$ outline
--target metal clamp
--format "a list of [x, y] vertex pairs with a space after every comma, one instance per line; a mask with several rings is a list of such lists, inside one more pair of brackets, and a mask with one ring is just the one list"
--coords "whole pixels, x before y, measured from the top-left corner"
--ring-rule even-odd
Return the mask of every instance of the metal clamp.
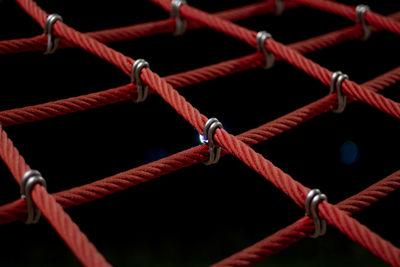
[[138, 103], [142, 102], [147, 98], [148, 92], [148, 85], [144, 84], [140, 76], [142, 68], [149, 68], [149, 63], [143, 59], [137, 59], [132, 66], [131, 73], [131, 82], [136, 85], [137, 91], [137, 98], [134, 102]]
[[343, 96], [342, 88], [342, 84], [344, 80], [345, 79], [349, 79], [348, 75], [344, 74], [340, 71], [335, 71], [332, 75], [330, 86], [330, 91], [329, 93], [331, 94], [335, 92], [337, 93], [338, 101], [338, 106], [337, 108], [333, 110], [333, 112], [337, 113], [341, 113], [345, 110], [347, 98], [344, 94]]
[[275, 14], [278, 16], [282, 15], [284, 11], [284, 0], [275, 0]]
[[53, 24], [57, 21], [63, 21], [63, 19], [60, 15], [56, 14], [50, 14], [47, 18], [45, 23], [44, 30], [44, 34], [48, 36], [47, 45], [46, 49], [44, 53], [45, 54], [51, 54], [55, 52], [57, 48], [59, 40], [59, 38], [53, 35], [53, 29], [52, 31]]
[[325, 234], [326, 232], [326, 221], [320, 218], [318, 214], [317, 208], [320, 203], [325, 200], [326, 202], [327, 198], [326, 195], [321, 193], [319, 189], [313, 189], [308, 193], [306, 198], [305, 205], [306, 215], [310, 217], [313, 221], [315, 226], [315, 230], [313, 234], [311, 236], [312, 238], [316, 238]]
[[21, 198], [25, 199], [27, 204], [27, 220], [24, 222], [27, 224], [34, 224], [38, 222], [41, 214], [33, 202], [31, 195], [32, 190], [36, 184], [39, 184], [46, 188], [46, 183], [45, 179], [41, 176], [40, 172], [36, 170], [28, 170], [24, 175], [21, 181], [20, 190]]
[[370, 7], [366, 5], [362, 4], [361, 4], [357, 6], [356, 7], [356, 23], [361, 24], [363, 28], [363, 35], [360, 39], [363, 41], [367, 40], [370, 36], [372, 31], [371, 30], [371, 25], [368, 24], [365, 19], [365, 13], [368, 11], [370, 11]]
[[268, 38], [272, 38], [271, 34], [265, 31], [261, 31], [257, 33], [256, 42], [257, 46], [257, 50], [258, 52], [262, 52], [265, 56], [265, 65], [262, 67], [265, 69], [269, 69], [273, 67], [275, 62], [275, 58], [274, 54], [268, 52], [265, 46], [265, 43]]
[[215, 144], [213, 139], [215, 132], [217, 128], [222, 129], [223, 127], [221, 123], [215, 118], [210, 118], [206, 123], [203, 129], [204, 140], [203, 143], [208, 144], [209, 148], [209, 158], [207, 162], [204, 162], [205, 165], [209, 165], [214, 164], [218, 162], [220, 157], [221, 147], [216, 145]]
[[186, 28], [186, 20], [183, 19], [180, 15], [180, 8], [182, 4], [187, 4], [186, 0], [172, 0], [171, 4], [170, 17], [176, 19], [176, 26], [173, 35], [177, 36], [181, 35], [185, 32]]

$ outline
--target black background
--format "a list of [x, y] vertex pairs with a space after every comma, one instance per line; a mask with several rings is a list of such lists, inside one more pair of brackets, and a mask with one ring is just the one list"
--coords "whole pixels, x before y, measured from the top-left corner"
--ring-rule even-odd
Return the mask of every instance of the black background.
[[[300, 218], [304, 213], [285, 195], [234, 157], [226, 156], [215, 166], [196, 165], [96, 201], [68, 209], [68, 213], [110, 263], [120, 266], [205, 266], [216, 262], [258, 241]], [[83, 112], [6, 128], [7, 133], [31, 167], [40, 171], [48, 182], [48, 192], [55, 192], [91, 182], [198, 145], [198, 133], [159, 96], [152, 95], [143, 103], [126, 102]], [[258, 145], [253, 148], [307, 187], [318, 188], [327, 195], [330, 203], [335, 203], [360, 191], [375, 182], [398, 170], [399, 129], [397, 120], [363, 103], [353, 103], [341, 114], [328, 113]], [[180, 89], [180, 93], [206, 116], [219, 118], [228, 132], [238, 134], [268, 122], [320, 98], [328, 93], [328, 88], [285, 62], [280, 62], [271, 70], [256, 69]], [[5, 110], [99, 91], [129, 83], [130, 79], [113, 66], [78, 48], [57, 50], [55, 54], [47, 56], [37, 52], [0, 56], [0, 109]], [[253, 53], [254, 49], [238, 40], [210, 29], [188, 31], [180, 38], [166, 34], [114, 43], [109, 46], [135, 59], [144, 58], [149, 62], [153, 71], [163, 76], [188, 70]], [[340, 70], [348, 74], [353, 81], [360, 83], [367, 81], [398, 66], [400, 37], [387, 32], [375, 33], [366, 43], [356, 40], [308, 54], [309, 58], [333, 71]], [[82, 32], [135, 24], [167, 18], [167, 12], [148, 1], [42, 1], [37, 2], [49, 13], [60, 13], [67, 24]], [[20, 222], [0, 226], [0, 265], [63, 265], [80, 265], [45, 219], [37, 225], [27, 226]], [[316, 240], [306, 239], [260, 265], [291, 266], [384, 265], [381, 261], [330, 226], [327, 235]], [[268, 30], [277, 41], [287, 44], [353, 25], [350, 20], [306, 7], [286, 11], [282, 16], [264, 15], [238, 23], [253, 30]], [[400, 241], [399, 220], [396, 215], [400, 194], [396, 192], [354, 217], [399, 247]], [[5, 0], [0, 3], [0, 35], [2, 40], [34, 36], [42, 33], [42, 29], [12, 0]], [[19, 189], [5, 165], [1, 163], [0, 202], [4, 204], [19, 198]], [[203, 10], [213, 12], [257, 2], [240, 0], [230, 1], [191, 0], [190, 4]], [[359, 149], [359, 159], [351, 165], [342, 164], [341, 151], [345, 142], [353, 142]], [[400, 10], [399, 1], [365, 1], [375, 12], [387, 14]], [[398, 85], [384, 90], [382, 94], [399, 102]], [[356, 6], [356, 1], [345, 1]]]

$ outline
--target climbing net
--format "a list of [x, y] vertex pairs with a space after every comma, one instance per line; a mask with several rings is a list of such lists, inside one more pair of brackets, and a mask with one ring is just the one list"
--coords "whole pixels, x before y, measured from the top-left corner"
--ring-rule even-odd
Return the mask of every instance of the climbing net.
[[[6, 224], [17, 220], [36, 224], [41, 214], [51, 224], [81, 262], [87, 266], [106, 266], [110, 265], [63, 209], [95, 200], [197, 163], [215, 164], [224, 154], [232, 154], [287, 195], [302, 209], [306, 210], [306, 216], [259, 242], [219, 262], [215, 266], [249, 266], [260, 262], [308, 236], [316, 237], [324, 234], [328, 223], [387, 263], [400, 267], [400, 250], [350, 216], [377, 201], [400, 187], [400, 171], [396, 172], [357, 194], [335, 205], [329, 203], [326, 196], [317, 189], [312, 190], [298, 182], [263, 156], [253, 150], [252, 146], [295, 127], [328, 111], [342, 112], [347, 104], [356, 101], [361, 101], [396, 118], [400, 118], [400, 106], [397, 102], [376, 93], [400, 81], [400, 66], [372, 80], [360, 85], [350, 80], [346, 74], [328, 70], [302, 55], [347, 41], [360, 38], [366, 41], [372, 32], [385, 30], [400, 35], [400, 12], [389, 16], [383, 16], [369, 10], [367, 6], [361, 5], [354, 7], [326, 0], [269, 0], [213, 14], [206, 13], [189, 5], [184, 1], [174, 0], [149, 0], [172, 14], [170, 19], [83, 34], [63, 23], [62, 17], [56, 14], [49, 15], [32, 0], [16, 0], [23, 10], [33, 18], [44, 30], [44, 34], [31, 38], [0, 41], [0, 54], [40, 51], [50, 54], [61, 48], [78, 47], [114, 65], [131, 78], [132, 83], [103, 91], [26, 107], [0, 111], [0, 155], [15, 179], [20, 184], [22, 198], [0, 207], [0, 224]], [[31, 169], [7, 135], [2, 127], [25, 123], [131, 100], [138, 102], [145, 101], [148, 94], [158, 94], [205, 138], [204, 144], [110, 177], [50, 195], [46, 189], [46, 182], [38, 171]], [[272, 68], [275, 61], [285, 61], [321, 82], [330, 89], [330, 94], [314, 102], [259, 127], [235, 136], [228, 133], [216, 118], [209, 119], [187, 101], [176, 89], [258, 67]], [[240, 40], [257, 50], [252, 54], [205, 67], [168, 76], [162, 78], [152, 71], [144, 59], [132, 59], [104, 44], [148, 35], [172, 32], [176, 35], [184, 34], [185, 30], [209, 27], [210, 28]], [[285, 9], [306, 6], [345, 17], [355, 22], [353, 26], [289, 45], [285, 45], [273, 39], [269, 32], [261, 31], [257, 33], [231, 22], [267, 13], [281, 14]]]

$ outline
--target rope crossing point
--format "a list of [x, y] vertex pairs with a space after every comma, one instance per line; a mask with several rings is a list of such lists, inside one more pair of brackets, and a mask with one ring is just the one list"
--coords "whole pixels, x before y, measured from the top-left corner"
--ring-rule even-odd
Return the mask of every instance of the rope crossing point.
[[[45, 190], [46, 183], [38, 171], [31, 170], [1, 127], [0, 132], [0, 155], [17, 182], [21, 185], [21, 199], [0, 207], [0, 224], [8, 223], [14, 220], [24, 220], [28, 223], [36, 223], [42, 213], [82, 263], [87, 266], [109, 266], [109, 264], [66, 213], [63, 209], [97, 199], [140, 183], [138, 173], [150, 172], [147, 181], [197, 162], [216, 164], [221, 155], [228, 153], [235, 156], [291, 198], [300, 208], [304, 208], [308, 217], [295, 224], [306, 227], [301, 231], [289, 227], [263, 241], [262, 247], [274, 245], [273, 250], [259, 250], [259, 245], [249, 247], [245, 254], [235, 255], [217, 264], [219, 266], [249, 266], [278, 252], [307, 235], [317, 237], [326, 232], [326, 223], [333, 226], [386, 262], [394, 266], [400, 266], [400, 250], [351, 217], [349, 210], [357, 208], [357, 204], [331, 205], [319, 190], [311, 190], [298, 182], [253, 150], [250, 146], [279, 134], [330, 110], [341, 113], [347, 104], [354, 101], [361, 101], [400, 119], [400, 104], [376, 92], [400, 81], [400, 68], [395, 69], [361, 86], [349, 80], [348, 76], [340, 72], [332, 72], [300, 54], [330, 46], [337, 43], [357, 38], [367, 40], [372, 31], [385, 30], [400, 35], [400, 24], [396, 19], [376, 14], [364, 5], [353, 7], [328, 1], [314, 0], [269, 1], [215, 14], [206, 13], [190, 6], [186, 1], [149, 0], [170, 12], [171, 18], [152, 28], [147, 24], [136, 28], [148, 27], [146, 31], [138, 35], [120, 36], [121, 29], [83, 34], [64, 24], [61, 17], [57, 14], [49, 15], [32, 0], [16, 0], [22, 9], [44, 28], [44, 36], [21, 40], [0, 41], [0, 53], [12, 53], [25, 52], [30, 43], [35, 49], [44, 48], [45, 54], [54, 53], [58, 46], [58, 39], [62, 40], [61, 47], [79, 47], [114, 65], [131, 77], [131, 84], [99, 93], [51, 102], [31, 107], [0, 112], [0, 122], [4, 126], [28, 122], [98, 107], [123, 101], [133, 100], [138, 103], [144, 101], [149, 94], [158, 94], [209, 141], [202, 146], [191, 149], [139, 168], [132, 170], [130, 183], [118, 185], [118, 177], [127, 173], [107, 178], [100, 184], [96, 182], [51, 195]], [[271, 68], [276, 60], [284, 60], [330, 87], [330, 94], [318, 101], [265, 125], [238, 136], [233, 136], [226, 132], [216, 118], [208, 119], [203, 115], [174, 89], [256, 67]], [[149, 69], [149, 63], [141, 59], [134, 60], [108, 47], [103, 42], [119, 40], [160, 33], [164, 31], [180, 35], [191, 28], [208, 27], [242, 40], [258, 50], [255, 54], [191, 71], [162, 78]], [[280, 15], [284, 10], [303, 5], [350, 18], [358, 25], [288, 46], [275, 41], [266, 31], [256, 33], [229, 21], [253, 16], [266, 12]], [[389, 193], [400, 187], [398, 182], [384, 188], [378, 183], [369, 189], [368, 194], [373, 195], [379, 192]], [[247, 252], [257, 250], [253, 260], [246, 258]], [[284, 244], [281, 238], [290, 234], [293, 238]], [[107, 187], [106, 191], [100, 187], [112, 181], [113, 187]], [[362, 203], [369, 205], [379, 198], [375, 197]], [[96, 194], [85, 195], [89, 187]], [[159, 173], [150, 167], [159, 164]], [[179, 164], [170, 164], [174, 160]], [[77, 104], [72, 109], [71, 103]]]

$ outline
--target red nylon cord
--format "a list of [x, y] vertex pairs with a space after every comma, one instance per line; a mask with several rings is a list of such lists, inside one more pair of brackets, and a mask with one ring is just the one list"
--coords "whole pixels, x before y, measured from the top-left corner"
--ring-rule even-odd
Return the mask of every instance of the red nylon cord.
[[[61, 206], [52, 195], [48, 194], [44, 187], [36, 185], [32, 190], [32, 198], [36, 206], [42, 213], [53, 227], [58, 233], [80, 261], [87, 266], [110, 266], [94, 246], [80, 230], [78, 227], [65, 212]], [[30, 170], [30, 168], [14, 146], [12, 142], [4, 131], [0, 125], [0, 156], [6, 164], [17, 182], [20, 183], [23, 175], [26, 171]]]
[[[136, 97], [135, 87], [131, 84], [126, 85], [100, 92], [46, 103], [42, 104], [9, 110], [4, 111], [0, 111], [0, 121], [3, 126], [7, 126], [24, 123], [86, 110], [133, 99]], [[263, 56], [259, 54], [253, 54], [236, 59], [227, 61], [178, 74], [168, 76], [164, 78], [175, 88], [182, 87], [243, 71], [252, 68], [258, 67], [262, 65]], [[354, 26], [291, 44], [288, 46], [302, 53], [306, 53], [314, 51], [336, 44], [357, 38], [363, 33], [361, 27]], [[390, 15], [395, 19], [400, 19], [400, 12]], [[155, 93], [151, 89], [150, 94]]]
[[[306, 237], [307, 237], [313, 233], [314, 227], [312, 220], [308, 217], [303, 217], [292, 224], [278, 231], [272, 235], [241, 251], [217, 263], [212, 266], [252, 266], [278, 253], [284, 249]], [[350, 197], [336, 205], [340, 209], [350, 215], [360, 211], [381, 199], [396, 190], [400, 187], [400, 170], [396, 172], [355, 195]]]
[[[199, 146], [139, 167], [92, 183], [57, 193], [54, 195], [57, 201], [65, 208], [82, 204], [108, 195], [138, 184], [161, 176], [190, 165], [202, 162], [207, 159], [207, 148], [204, 146]], [[335, 107], [335, 97], [331, 95], [294, 111], [282, 117], [261, 126], [239, 135], [238, 138], [248, 145], [254, 145], [267, 140], [279, 134], [289, 130], [305, 122], [330, 110]], [[18, 200], [10, 204], [6, 205], [0, 207], [0, 224], [8, 223], [15, 220], [24, 220], [26, 211], [22, 200]], [[395, 69], [363, 84], [365, 87], [375, 91], [381, 90], [394, 84], [400, 80], [400, 67]]]
[[[34, 202], [82, 263], [88, 266], [108, 266], [107, 262], [62, 209], [93, 200], [184, 167], [207, 159], [206, 146], [201, 146], [93, 183], [51, 195], [42, 187], [36, 186], [32, 193]], [[331, 109], [336, 105], [335, 93], [274, 121], [236, 137], [223, 130], [216, 130], [215, 140], [226, 152], [234, 155], [293, 199], [300, 207], [304, 206], [305, 197], [309, 189], [296, 181], [248, 146], [276, 135]], [[397, 181], [389, 177], [348, 200], [349, 204], [334, 206], [326, 202], [319, 204], [319, 215], [329, 223], [391, 265], [400, 266], [400, 250], [349, 216], [350, 212], [369, 205], [398, 187]], [[234, 73], [233, 66], [246, 60], [256, 60], [252, 67], [243, 67], [240, 71], [262, 64], [259, 53], [246, 57], [163, 78], [147, 69], [141, 71], [142, 80], [147, 84], [201, 133], [207, 118], [183, 98], [174, 88]], [[0, 112], [0, 121], [6, 125], [16, 124], [78, 111], [132, 99], [135, 93], [133, 84], [101, 92], [24, 108]], [[283, 59], [327, 85], [333, 73], [299, 54], [318, 49], [359, 36], [361, 31], [360, 25], [349, 28], [288, 46], [270, 39], [266, 43], [267, 49], [275, 54], [278, 59]], [[114, 37], [116, 30], [112, 30], [83, 34], [58, 21], [54, 25], [54, 33], [66, 42], [67, 46], [77, 46], [116, 66], [129, 75], [134, 60], [108, 47], [89, 35], [102, 36], [113, 42], [113, 38], [135, 38], [131, 35]], [[220, 13], [218, 17], [185, 5], [181, 7], [181, 15], [187, 19], [193, 28], [205, 26], [235, 37], [255, 47], [255, 33], [226, 20], [230, 15], [233, 20], [258, 14], [256, 4]], [[344, 81], [343, 86], [344, 92], [352, 98], [348, 101], [359, 100], [379, 109], [395, 117], [400, 119], [400, 108], [399, 104], [374, 92], [399, 81], [400, 69], [398, 68], [362, 86], [350, 81]], [[19, 183], [23, 173], [30, 169], [1, 128], [0, 131], [0, 154], [15, 178]], [[304, 218], [288, 228], [292, 232], [291, 239], [287, 236], [291, 234], [286, 228], [270, 238], [268, 242], [281, 242], [275, 248], [275, 253], [299, 239], [308, 235], [312, 227], [308, 218]], [[297, 0], [293, 2], [328, 11], [354, 19], [355, 11], [352, 7], [321, 0]], [[400, 23], [370, 11], [366, 13], [366, 20], [374, 27], [400, 33]], [[0, 207], [0, 223], [6, 223], [1, 218], [21, 219], [25, 213], [24, 201], [20, 200]], [[28, 0], [17, 0], [21, 7], [43, 27], [47, 15], [35, 2]], [[42, 45], [43, 37], [39, 36], [29, 40], [2, 42], [13, 49], [24, 51], [24, 45], [36, 42]], [[170, 1], [162, 0], [150, 0], [166, 9], [170, 10]], [[157, 33], [156, 29], [142, 32], [140, 36]], [[170, 25], [172, 20], [165, 20], [166, 24]], [[264, 6], [273, 7], [270, 2]], [[286, 245], [281, 239], [286, 238]]]
[[[180, 10], [181, 16], [189, 20], [196, 21], [216, 30], [248, 43], [251, 47], [256, 47], [256, 32], [252, 31], [228, 21], [222, 19], [187, 5], [183, 5]], [[277, 59], [282, 59], [303, 71], [307, 74], [321, 81], [324, 85], [329, 86], [332, 74], [332, 72], [309, 59], [306, 58], [291, 48], [270, 38], [266, 40], [266, 49], [274, 54]], [[343, 84], [344, 92], [361, 101], [368, 104], [397, 118], [400, 118], [400, 104], [375, 93], [369, 92], [352, 82], [345, 80]], [[148, 0], [160, 6], [166, 10], [170, 9], [170, 0]], [[392, 19], [388, 18], [386, 20], [391, 22], [395, 25], [400, 24]], [[382, 27], [377, 23], [371, 23], [372, 26]], [[387, 29], [385, 26], [381, 28]]]
[[[331, 1], [323, 0], [290, 0], [291, 2], [296, 3], [307, 6], [317, 9], [325, 11], [338, 15], [345, 17], [353, 21], [356, 21], [356, 16], [355, 7], [350, 6]], [[392, 32], [396, 34], [400, 35], [400, 23], [372, 11], [367, 11], [365, 14], [365, 18], [368, 23], [380, 29], [384, 29]]]
[[[261, 155], [253, 150], [243, 142], [221, 129], [217, 129], [214, 138], [220, 146], [235, 156], [269, 181], [291, 198], [297, 204], [303, 208], [306, 195], [309, 190], [291, 177], [275, 166]], [[386, 262], [392, 264], [400, 265], [396, 256], [400, 251], [387, 241], [381, 238], [360, 223], [351, 218], [337, 208], [325, 202], [323, 203], [324, 213], [319, 214], [326, 220], [359, 244], [366, 248]], [[192, 124], [195, 128], [199, 129], [205, 122], [204, 116], [181, 96], [172, 87], [159, 77], [150, 72], [147, 68], [142, 71], [142, 76], [146, 78], [150, 87], [157, 91], [178, 113]]]
[[[115, 42], [120, 41], [148, 36], [165, 33], [169, 33], [173, 32], [175, 25], [174, 19], [167, 19], [158, 21], [150, 22], [129, 26], [90, 32], [84, 34], [103, 43]], [[0, 54], [18, 53], [36, 51], [44, 51], [47, 44], [47, 36], [43, 35], [39, 35], [34, 37], [0, 41]], [[251, 4], [241, 7], [215, 13], [215, 15], [227, 20], [233, 21], [237, 21], [264, 14], [274, 12], [275, 7], [273, 1], [268, 1]], [[59, 43], [58, 48], [74, 47], [74, 44], [61, 39]], [[203, 28], [201, 24], [189, 22], [186, 29], [196, 29]], [[295, 6], [295, 4], [288, 3], [285, 7], [285, 9], [289, 9]]]
[[[199, 146], [173, 155], [165, 158], [107, 178], [85, 185], [57, 193], [54, 195], [57, 201], [65, 208], [82, 204], [128, 188], [137, 184], [151, 180], [185, 167], [207, 160], [207, 148], [204, 146]], [[238, 139], [249, 145], [254, 145], [267, 140], [279, 134], [289, 130], [301, 124], [334, 108], [336, 103], [334, 95], [330, 95], [294, 111], [282, 117], [237, 136]], [[26, 212], [24, 203], [21, 199], [0, 207], [0, 224], [4, 224], [16, 220], [23, 220]], [[400, 81], [400, 67], [395, 69], [363, 84], [365, 87], [375, 91], [382, 90]]]
[[[74, 205], [81, 204], [88, 201], [88, 197], [94, 199], [102, 195], [104, 196], [115, 192], [116, 187], [120, 186], [125, 187], [129, 184], [128, 179], [134, 178], [129, 186], [131, 186], [147, 180], [153, 175], [157, 177], [166, 174], [165, 169], [161, 174], [156, 172], [169, 166], [171, 168], [172, 166], [180, 168], [184, 167], [182, 163], [186, 159], [186, 166], [193, 164], [194, 161], [200, 162], [206, 160], [207, 154], [205, 147], [199, 147], [190, 150], [196, 150], [200, 160], [196, 157], [196, 153], [188, 153], [182, 152], [180, 157], [173, 156], [169, 157], [161, 163], [158, 162], [137, 168], [135, 171], [123, 173], [89, 185], [58, 193], [55, 196], [56, 200], [65, 208]], [[245, 141], [255, 144], [260, 140], [250, 139], [255, 136], [259, 138], [265, 130], [264, 138], [273, 136], [288, 129], [292, 125], [296, 125], [293, 118], [285, 118], [277, 119], [276, 123], [271, 123], [252, 131], [249, 134], [238, 136]], [[400, 68], [398, 68], [364, 85], [368, 87], [375, 88], [380, 86], [383, 88], [396, 81], [400, 76]], [[14, 214], [10, 214], [10, 210], [4, 209], [4, 206], [0, 210], [0, 218], [11, 218], [8, 216], [19, 216], [22, 220], [24, 217], [24, 205], [22, 200], [19, 200], [18, 207], [14, 207], [19, 213], [18, 215]], [[316, 108], [316, 104], [312, 107], [310, 105], [297, 111], [298, 114], [302, 114], [307, 110], [311, 111]], [[329, 110], [335, 100], [331, 97], [330, 101], [325, 101], [325, 111]], [[286, 125], [286, 129], [282, 129], [282, 122], [287, 123], [289, 120], [290, 124]], [[376, 192], [371, 194], [379, 194], [381, 189], [379, 186]], [[398, 184], [394, 184], [392, 188], [396, 188]], [[322, 113], [312, 115], [315, 116]], [[172, 170], [167, 171], [171, 172]]]

